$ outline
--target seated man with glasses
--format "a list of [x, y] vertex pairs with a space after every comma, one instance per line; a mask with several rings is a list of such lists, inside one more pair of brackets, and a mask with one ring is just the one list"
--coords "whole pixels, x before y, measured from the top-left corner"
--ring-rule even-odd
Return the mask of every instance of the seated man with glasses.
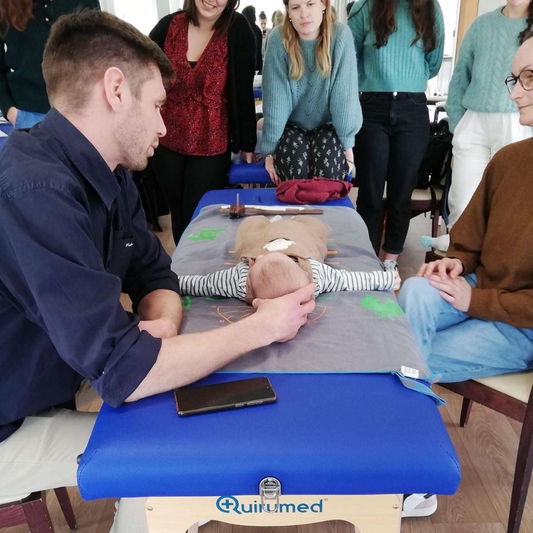
[[[451, 231], [451, 242], [445, 259], [423, 265], [417, 275], [405, 282], [399, 295], [399, 301], [408, 318], [415, 336], [431, 370], [443, 382], [453, 382], [530, 369], [533, 365], [533, 214], [531, 206], [533, 195], [533, 138], [503, 147], [492, 159], [474, 196]], [[519, 49], [514, 58], [511, 75], [505, 81], [518, 108], [522, 125], [533, 126], [533, 39], [529, 39]]]

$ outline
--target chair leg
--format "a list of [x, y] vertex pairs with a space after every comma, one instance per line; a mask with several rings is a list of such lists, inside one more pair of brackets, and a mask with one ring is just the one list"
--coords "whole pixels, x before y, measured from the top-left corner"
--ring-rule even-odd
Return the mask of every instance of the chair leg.
[[439, 222], [440, 216], [440, 212], [437, 208], [431, 215], [432, 219], [432, 237], [435, 238], [438, 236]]
[[509, 520], [507, 533], [518, 533], [519, 531], [533, 468], [533, 406], [530, 398], [530, 404], [526, 412], [521, 434], [515, 471], [511, 501]]
[[463, 400], [460, 418], [460, 427], [465, 427], [468, 422], [473, 402], [469, 399], [465, 397]]
[[27, 522], [30, 533], [54, 533], [54, 529], [51, 520], [45, 501], [45, 495], [43, 491], [41, 495], [33, 499], [22, 504], [22, 508]]
[[69, 497], [68, 492], [66, 487], [53, 489], [58, 500], [63, 513], [70, 530], [77, 530], [78, 527], [76, 521], [71, 502]]

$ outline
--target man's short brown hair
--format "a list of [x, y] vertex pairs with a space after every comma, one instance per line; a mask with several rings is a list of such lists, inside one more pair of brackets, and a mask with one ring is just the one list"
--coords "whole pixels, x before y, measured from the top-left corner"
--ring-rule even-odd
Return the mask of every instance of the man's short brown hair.
[[79, 109], [85, 105], [95, 83], [103, 77], [108, 68], [117, 67], [123, 72], [131, 87], [133, 93], [138, 99], [143, 83], [152, 76], [151, 69], [158, 68], [166, 87], [172, 82], [175, 75], [170, 62], [158, 45], [131, 25], [108, 13], [88, 10], [60, 17], [53, 26], [43, 55], [43, 73], [51, 106], [59, 99], [63, 100], [70, 108]]

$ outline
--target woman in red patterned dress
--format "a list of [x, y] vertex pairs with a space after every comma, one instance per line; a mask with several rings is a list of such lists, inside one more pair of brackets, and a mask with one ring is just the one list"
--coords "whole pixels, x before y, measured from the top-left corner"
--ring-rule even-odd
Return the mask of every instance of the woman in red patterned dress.
[[191, 0], [185, 10], [163, 17], [149, 35], [160, 46], [172, 63], [176, 74], [176, 81], [167, 94], [167, 100], [162, 110], [167, 132], [150, 163], [163, 189], [171, 212], [173, 237], [177, 244], [203, 194], [210, 190], [221, 188], [226, 185], [231, 152], [241, 152], [244, 160], [252, 162], [256, 139], [256, 131], [253, 83], [255, 64], [255, 38], [245, 18], [236, 11], [238, 0]]

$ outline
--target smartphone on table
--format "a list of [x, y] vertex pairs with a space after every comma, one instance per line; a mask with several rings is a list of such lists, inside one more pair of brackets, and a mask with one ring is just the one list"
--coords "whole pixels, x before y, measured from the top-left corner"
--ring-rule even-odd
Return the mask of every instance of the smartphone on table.
[[203, 386], [179, 388], [174, 391], [178, 415], [185, 416], [229, 409], [252, 406], [275, 402], [277, 398], [269, 379], [265, 377], [259, 377]]

